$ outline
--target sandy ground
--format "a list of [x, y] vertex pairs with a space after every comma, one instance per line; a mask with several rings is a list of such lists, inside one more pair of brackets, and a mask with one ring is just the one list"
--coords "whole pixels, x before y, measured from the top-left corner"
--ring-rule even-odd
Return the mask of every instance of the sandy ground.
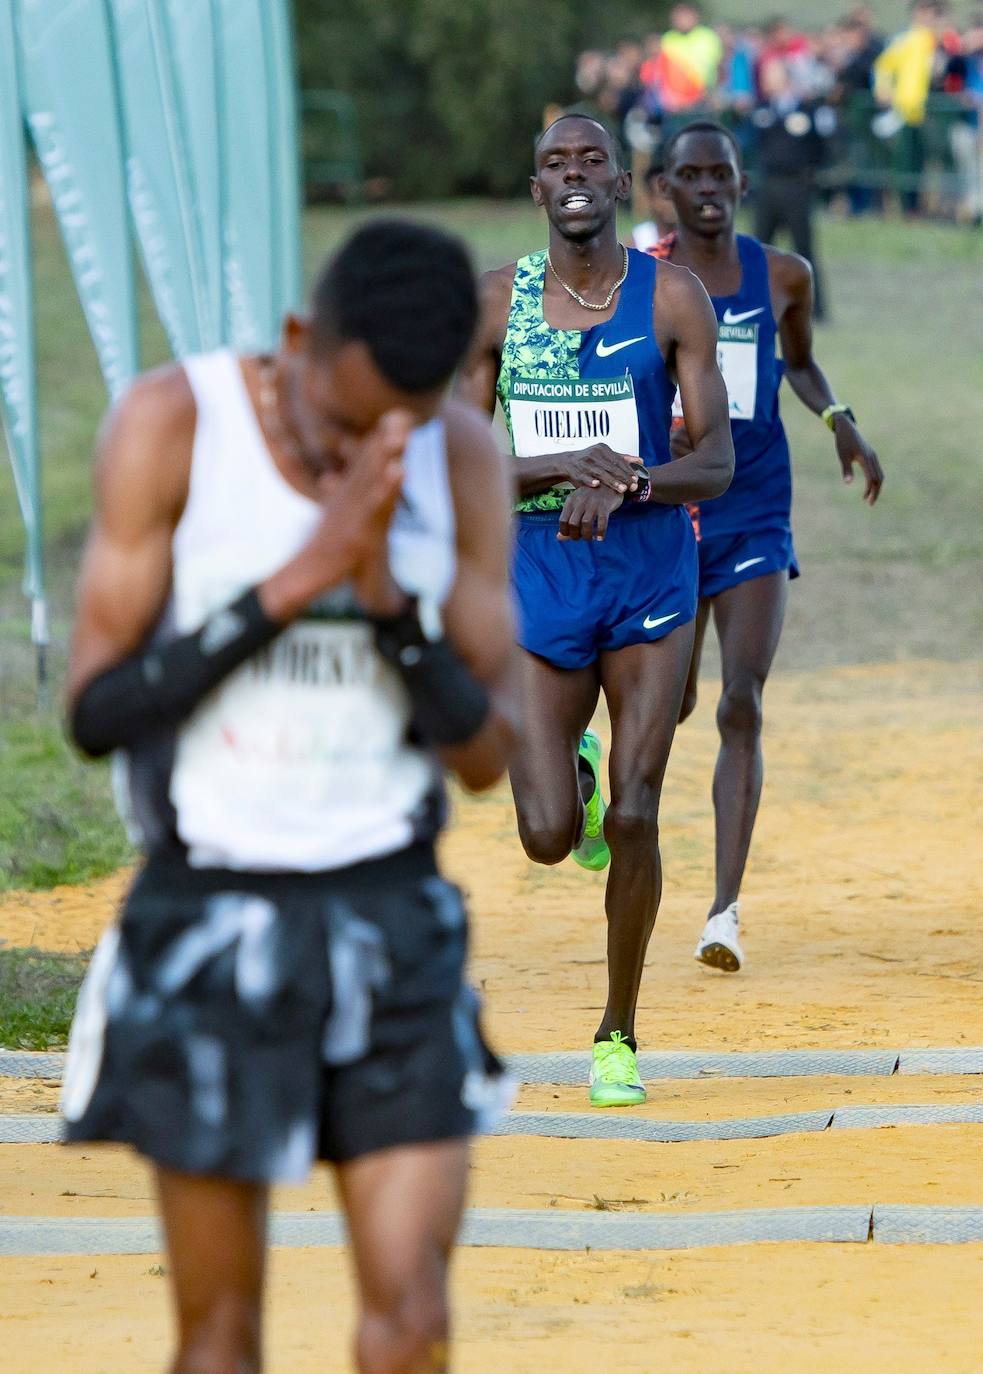
[[[790, 1135], [757, 1140], [705, 1141], [665, 1144], [631, 1141], [547, 1139], [509, 1136], [480, 1140], [474, 1154], [471, 1200], [475, 1206], [574, 1209], [616, 1208], [658, 1213], [800, 1206], [898, 1204], [983, 1206], [983, 1172], [978, 1167], [983, 1128], [972, 1125], [935, 1125]], [[0, 1194], [6, 1214], [68, 1217], [145, 1216], [153, 1209], [153, 1183], [148, 1169], [125, 1149], [0, 1145]], [[305, 1186], [277, 1188], [273, 1206], [285, 1211], [324, 1211], [335, 1209], [329, 1177], [319, 1169]]]
[[[709, 782], [715, 750], [712, 690], [680, 733], [666, 786], [663, 829], [667, 889], [643, 988], [640, 1037], [645, 1048], [909, 1047], [983, 1045], [983, 881], [977, 852], [983, 744], [979, 727], [979, 664], [912, 663], [779, 676], [767, 689], [766, 792], [741, 909], [750, 964], [736, 979], [697, 968], [691, 953], [708, 904], [712, 846]], [[983, 1343], [983, 1247], [867, 1246], [763, 1246], [627, 1256], [471, 1250], [460, 1255], [454, 1280], [459, 1338], [456, 1371], [592, 1373], [615, 1352], [620, 1369], [639, 1374], [670, 1367], [681, 1374], [863, 1374], [978, 1371]], [[475, 1152], [473, 1201], [480, 1206], [587, 1208], [603, 1206], [662, 1212], [878, 1202], [983, 1205], [982, 1128], [956, 1125], [806, 1134], [762, 1140], [663, 1145], [507, 1137], [483, 1141]], [[603, 880], [567, 864], [548, 872], [528, 863], [517, 846], [507, 789], [462, 802], [445, 850], [448, 869], [468, 890], [475, 916], [474, 976], [487, 998], [491, 1035], [505, 1051], [587, 1048], [603, 1003]], [[55, 1368], [83, 1374], [158, 1372], [167, 1360], [167, 1294], [154, 1257], [0, 1260], [7, 1374]], [[653, 1083], [645, 1116], [700, 1120], [860, 1105], [981, 1102], [983, 1077], [828, 1078]], [[7, 1215], [145, 1216], [153, 1209], [148, 1173], [121, 1151], [0, 1146], [0, 1196]], [[270, 1370], [310, 1374], [345, 1370], [353, 1301], [343, 1255], [330, 1251], [284, 1251], [274, 1257], [270, 1301]], [[52, 949], [90, 949], [126, 882], [120, 875], [89, 889], [14, 896], [0, 904], [0, 939]], [[0, 1111], [51, 1111], [57, 1089], [51, 1083], [0, 1080]], [[586, 1110], [582, 1089], [523, 1088], [519, 1104], [524, 1110]], [[280, 1191], [275, 1204], [293, 1210], [333, 1208], [329, 1182], [319, 1173], [306, 1188]]]
[[[893, 1248], [857, 1245], [761, 1245], [747, 1248], [641, 1255], [552, 1254], [501, 1249], [461, 1252], [455, 1270], [457, 1349], [454, 1370], [462, 1374], [596, 1374], [616, 1361], [619, 1374], [654, 1374], [660, 1370], [697, 1374], [887, 1374], [925, 1374], [925, 1370], [978, 1374], [983, 1246]], [[4, 1295], [5, 1370], [10, 1374], [69, 1369], [74, 1374], [160, 1374], [169, 1342], [168, 1298], [159, 1256], [0, 1260], [0, 1288]], [[269, 1368], [279, 1374], [341, 1374], [346, 1371], [353, 1296], [344, 1257], [339, 1251], [275, 1251], [269, 1289]]]

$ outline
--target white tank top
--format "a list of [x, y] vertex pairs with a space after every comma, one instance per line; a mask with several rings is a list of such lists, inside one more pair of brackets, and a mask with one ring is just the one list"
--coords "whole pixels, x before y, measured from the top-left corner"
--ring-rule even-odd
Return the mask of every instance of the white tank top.
[[[409, 701], [398, 675], [383, 661], [347, 586], [326, 595], [266, 649], [224, 679], [177, 732], [169, 774], [170, 823], [193, 865], [257, 871], [333, 869], [392, 852], [435, 832], [442, 812], [440, 775], [433, 756], [408, 742]], [[196, 630], [208, 615], [284, 565], [308, 541], [320, 517], [320, 507], [286, 483], [266, 446], [235, 354], [225, 350], [183, 362], [198, 408], [187, 505], [173, 536], [172, 634]], [[406, 451], [404, 491], [389, 534], [393, 575], [404, 590], [438, 606], [445, 601], [455, 576], [455, 531], [442, 422], [436, 420], [414, 431]]]

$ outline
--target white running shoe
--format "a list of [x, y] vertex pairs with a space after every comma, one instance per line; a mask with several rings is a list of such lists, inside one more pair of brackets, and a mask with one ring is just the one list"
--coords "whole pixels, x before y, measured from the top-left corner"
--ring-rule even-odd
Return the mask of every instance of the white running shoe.
[[738, 902], [735, 901], [723, 911], [715, 914], [708, 919], [695, 951], [695, 958], [706, 965], [724, 972], [733, 973], [740, 970], [744, 961], [744, 955], [739, 940]]

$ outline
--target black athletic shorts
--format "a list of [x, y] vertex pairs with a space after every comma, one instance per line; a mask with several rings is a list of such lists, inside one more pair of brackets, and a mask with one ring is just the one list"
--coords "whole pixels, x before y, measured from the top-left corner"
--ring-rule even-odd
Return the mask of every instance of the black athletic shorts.
[[71, 1038], [62, 1102], [68, 1141], [126, 1141], [159, 1165], [180, 1171], [271, 1182], [303, 1180], [315, 1157], [340, 1163], [388, 1147], [459, 1138], [487, 1128], [508, 1102], [511, 1089], [500, 1062], [487, 1047], [479, 1030], [477, 996], [466, 983], [467, 919], [459, 891], [439, 875], [431, 846], [420, 846], [331, 873], [268, 875], [192, 869], [180, 854], [151, 858], [136, 879], [118, 923], [102, 938], [81, 991]]

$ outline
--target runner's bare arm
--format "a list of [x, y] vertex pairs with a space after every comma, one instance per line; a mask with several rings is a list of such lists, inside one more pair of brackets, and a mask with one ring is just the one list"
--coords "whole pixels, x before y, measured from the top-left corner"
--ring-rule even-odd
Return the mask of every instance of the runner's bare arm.
[[[495, 412], [497, 379], [501, 368], [502, 352], [510, 311], [514, 269], [512, 265], [485, 274], [481, 281], [482, 313], [475, 341], [458, 375], [456, 394], [490, 415]], [[578, 451], [528, 456], [513, 459], [519, 493], [523, 497], [546, 491], [560, 483], [571, 482], [576, 486], [597, 487], [603, 485], [621, 493], [635, 488], [638, 479], [632, 468], [641, 462], [636, 456], [618, 454], [603, 442]]]
[[457, 576], [443, 615], [446, 637], [474, 676], [490, 692], [491, 710], [481, 730], [466, 744], [441, 751], [442, 760], [470, 790], [481, 790], [494, 784], [503, 774], [515, 739], [518, 722], [517, 661], [508, 572], [513, 494], [507, 458], [501, 454], [487, 421], [471, 407], [452, 400], [445, 409], [449, 467], [457, 524]]
[[[813, 274], [808, 262], [794, 254], [768, 249], [769, 267], [774, 296], [779, 298], [779, 332], [789, 385], [807, 408], [819, 415], [836, 400], [833, 390], [813, 354]], [[878, 457], [848, 415], [840, 414], [834, 417], [834, 432], [837, 454], [845, 482], [852, 483], [854, 465], [858, 465], [865, 477], [864, 500], [873, 505], [877, 500], [884, 478]]]
[[652, 500], [672, 504], [711, 499], [726, 490], [733, 476], [734, 456], [726, 390], [717, 362], [717, 320], [703, 284], [688, 270], [660, 261], [658, 268], [655, 314], [657, 337], [678, 383], [690, 448], [673, 462], [648, 470]]
[[513, 265], [484, 273], [479, 282], [481, 307], [478, 326], [470, 349], [458, 372], [455, 383], [455, 395], [491, 416], [495, 412], [497, 379], [500, 370], [502, 349], [506, 331], [514, 269]]
[[195, 420], [194, 398], [183, 370], [173, 367], [139, 379], [106, 418], [97, 443], [95, 513], [83, 558], [77, 593], [77, 609], [70, 656], [67, 693], [70, 704], [86, 684], [104, 670], [119, 663], [141, 645], [159, 617], [168, 596], [171, 574], [171, 539], [186, 498]]

